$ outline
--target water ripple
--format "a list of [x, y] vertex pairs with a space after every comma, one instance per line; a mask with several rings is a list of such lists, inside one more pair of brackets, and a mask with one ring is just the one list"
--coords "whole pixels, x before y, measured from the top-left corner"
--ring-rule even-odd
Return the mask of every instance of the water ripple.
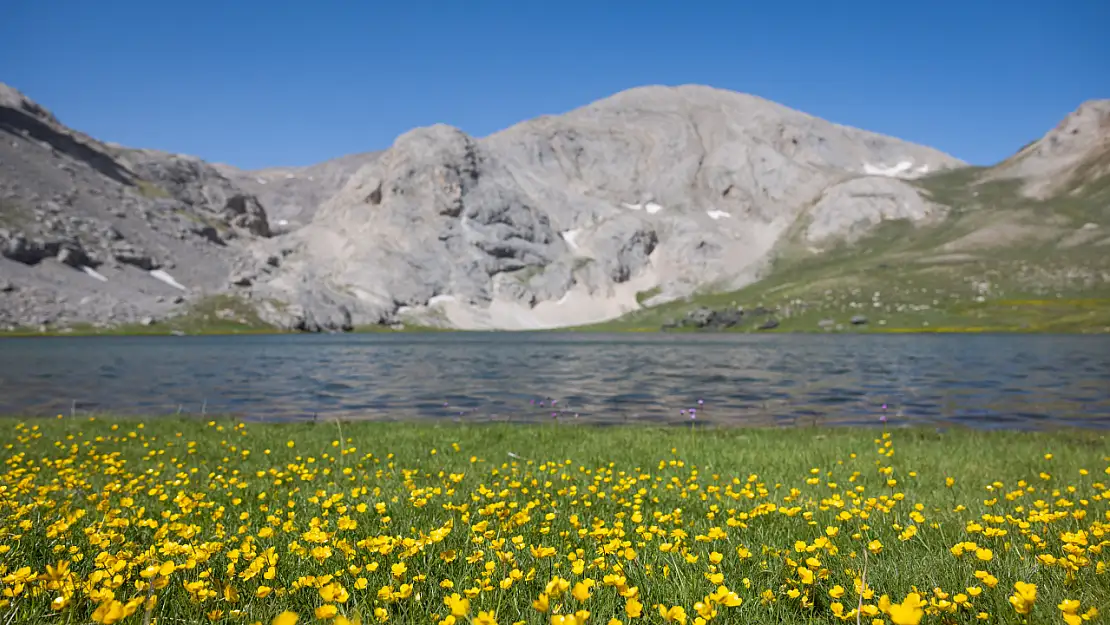
[[1056, 425], [1110, 429], [1110, 337], [1070, 336], [772, 336], [501, 334], [470, 333], [421, 335], [201, 337], [104, 337], [0, 340], [0, 412], [30, 414], [108, 411], [127, 413], [232, 413], [255, 419], [296, 420], [316, 415], [366, 419], [421, 419], [541, 421], [566, 418], [599, 423], [642, 421], [665, 423], [707, 422], [770, 425], [876, 423], [883, 414], [893, 424], [910, 422], [990, 428], [1039, 429]]

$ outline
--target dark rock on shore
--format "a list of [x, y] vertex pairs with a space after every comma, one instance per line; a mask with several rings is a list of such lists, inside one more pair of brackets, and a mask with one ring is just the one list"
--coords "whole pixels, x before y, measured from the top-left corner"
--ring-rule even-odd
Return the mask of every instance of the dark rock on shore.
[[663, 329], [692, 328], [702, 330], [723, 330], [735, 327], [742, 322], [744, 314], [740, 309], [730, 308], [715, 310], [703, 307], [689, 312], [683, 319], [676, 321], [670, 321], [663, 325]]
[[778, 320], [773, 318], [769, 318], [757, 327], [758, 330], [770, 330], [778, 328], [779, 324]]

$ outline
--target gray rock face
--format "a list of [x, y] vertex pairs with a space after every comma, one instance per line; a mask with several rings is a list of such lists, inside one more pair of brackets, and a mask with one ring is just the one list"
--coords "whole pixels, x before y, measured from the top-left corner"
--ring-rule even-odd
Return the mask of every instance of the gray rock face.
[[379, 159], [382, 152], [369, 152], [344, 156], [307, 167], [284, 167], [250, 171], [244, 171], [225, 165], [214, 165], [218, 171], [240, 188], [256, 197], [265, 208], [270, 219], [272, 228], [279, 232], [293, 230], [311, 221], [318, 207], [340, 190], [358, 169]]
[[426, 306], [434, 297], [448, 295], [480, 307], [492, 301], [493, 275], [528, 270], [539, 271], [554, 261], [566, 248], [545, 212], [532, 203], [497, 160], [469, 136], [443, 125], [404, 134], [386, 155], [361, 169], [336, 196], [322, 206], [312, 223], [291, 235], [299, 249], [268, 286], [282, 289], [281, 298], [299, 299], [302, 284], [319, 281], [343, 284], [360, 296], [351, 311], [358, 323], [386, 318], [402, 307]]
[[[0, 88], [0, 276], [21, 288], [0, 295], [0, 324], [137, 321], [162, 318], [202, 294], [229, 292], [256, 304], [262, 317], [284, 327], [308, 331], [339, 331], [363, 324], [414, 322], [469, 328], [540, 328], [599, 321], [634, 310], [645, 291], [656, 304], [705, 287], [738, 288], [762, 276], [776, 242], [797, 232], [812, 246], [853, 240], [886, 220], [930, 221], [944, 214], [903, 180], [963, 163], [936, 150], [828, 122], [753, 96], [696, 86], [636, 88], [557, 116], [536, 118], [481, 139], [442, 124], [406, 132], [385, 152], [352, 155], [310, 167], [244, 171], [179, 155], [105, 145], [63, 126], [54, 116], [13, 89]], [[728, 328], [741, 315], [726, 311], [719, 323]], [[156, 276], [164, 271], [186, 291]]]
[[[80, 322], [102, 325], [137, 323], [145, 317], [163, 318], [194, 299], [220, 291], [232, 266], [243, 256], [256, 234], [264, 234], [265, 214], [260, 207], [244, 201], [241, 211], [234, 203], [226, 221], [219, 213], [228, 203], [196, 205], [171, 196], [160, 183], [142, 177], [124, 155], [130, 151], [105, 144], [62, 125], [51, 113], [8, 86], [0, 86], [0, 279], [21, 285], [18, 290], [0, 292], [0, 327], [29, 326], [62, 326]], [[206, 188], [207, 170], [201, 165], [177, 167], [172, 157], [162, 169], [182, 196], [194, 201], [193, 191]], [[238, 246], [219, 245], [196, 232], [203, 227], [244, 233]], [[142, 163], [150, 172], [158, 168], [159, 156], [146, 154]], [[233, 197], [244, 194], [232, 185], [220, 189]], [[188, 299], [172, 301], [181, 296], [183, 287]], [[198, 171], [201, 181], [189, 178]]]
[[227, 223], [235, 227], [243, 229], [258, 237], [271, 237], [271, 232], [266, 213], [256, 197], [242, 194], [236, 194], [228, 198], [222, 211]]
[[869, 176], [861, 178], [855, 178], [828, 188], [809, 212], [810, 222], [805, 232], [807, 242], [817, 244], [832, 240], [844, 240], [852, 242], [884, 221], [903, 220], [919, 223], [943, 218], [947, 208], [922, 198], [915, 187], [903, 181], [887, 177]]
[[696, 86], [637, 88], [560, 116], [535, 119], [479, 140], [444, 125], [414, 130], [399, 137], [394, 146], [353, 173], [339, 192], [324, 203], [308, 226], [292, 234], [299, 250], [268, 284], [255, 285], [276, 297], [293, 297], [299, 284], [315, 281], [345, 286], [355, 297], [354, 316], [387, 317], [406, 312], [453, 326], [520, 328], [566, 325], [616, 316], [636, 307], [635, 293], [657, 287], [665, 298], [683, 295], [704, 284], [738, 287], [758, 277], [775, 242], [800, 218], [811, 218], [814, 237], [824, 240], [861, 233], [886, 218], [924, 219], [937, 212], [897, 178], [961, 164], [957, 160], [928, 148], [826, 122], [755, 97]]

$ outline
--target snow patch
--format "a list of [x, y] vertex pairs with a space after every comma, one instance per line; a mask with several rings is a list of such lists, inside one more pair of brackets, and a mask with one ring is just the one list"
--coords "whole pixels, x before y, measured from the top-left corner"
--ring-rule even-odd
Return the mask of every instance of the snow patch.
[[731, 217], [731, 214], [727, 212], [718, 210], [710, 210], [706, 213], [711, 219], [718, 220], [724, 217]]
[[148, 272], [151, 276], [174, 288], [184, 291], [188, 289], [177, 281], [169, 274], [163, 270], [158, 269]]
[[896, 165], [888, 167], [884, 165], [876, 165], [865, 162], [863, 165], [863, 172], [868, 175], [873, 175], [905, 179], [910, 179], [922, 176], [929, 173], [932, 169], [929, 165], [925, 164], [914, 168], [913, 161], [901, 161]]
[[576, 241], [577, 236], [580, 234], [581, 230], [577, 229], [562, 232], [561, 235], [571, 250], [577, 250], [578, 248]]
[[265, 185], [267, 183], [265, 179], [260, 177], [257, 177], [256, 180], [257, 183], [261, 185]]
[[104, 276], [92, 268], [93, 267], [86, 266], [82, 266], [81, 269], [87, 274], [95, 279], [103, 282], [107, 282], [109, 280]]
[[625, 203], [621, 204], [626, 208], [633, 210], [642, 210], [644, 207], [644, 205], [639, 203], [636, 204]]
[[870, 163], [863, 163], [864, 174], [891, 177], [900, 177], [911, 170], [914, 164], [910, 161], [901, 161], [896, 166], [888, 167], [881, 165], [874, 165]]
[[448, 295], [438, 295], [434, 296], [428, 300], [427, 306], [433, 306], [437, 304], [442, 303], [454, 302], [456, 298], [452, 295]]
[[664, 207], [654, 202], [650, 202], [645, 205], [645, 209], [647, 213], [652, 214], [658, 213], [659, 211], [663, 210]]
[[560, 299], [555, 302], [555, 305], [558, 306], [563, 305], [570, 298], [571, 292], [567, 291]]

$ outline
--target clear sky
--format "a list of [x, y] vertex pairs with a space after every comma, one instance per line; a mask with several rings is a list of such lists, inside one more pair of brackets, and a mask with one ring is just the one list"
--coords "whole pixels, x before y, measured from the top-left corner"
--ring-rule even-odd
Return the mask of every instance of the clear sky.
[[923, 2], [738, 0], [554, 0], [457, 0], [440, 2], [363, 0], [0, 0], [0, 78], [55, 112], [66, 123], [99, 138], [131, 146], [164, 149], [249, 168], [309, 164], [348, 153], [388, 148], [398, 133], [442, 121], [480, 137], [536, 115], [560, 113], [635, 85], [698, 83], [755, 94], [824, 118], [927, 144], [979, 165], [994, 163], [1045, 132], [1087, 98], [1110, 98], [1110, 0], [928, 0]]

